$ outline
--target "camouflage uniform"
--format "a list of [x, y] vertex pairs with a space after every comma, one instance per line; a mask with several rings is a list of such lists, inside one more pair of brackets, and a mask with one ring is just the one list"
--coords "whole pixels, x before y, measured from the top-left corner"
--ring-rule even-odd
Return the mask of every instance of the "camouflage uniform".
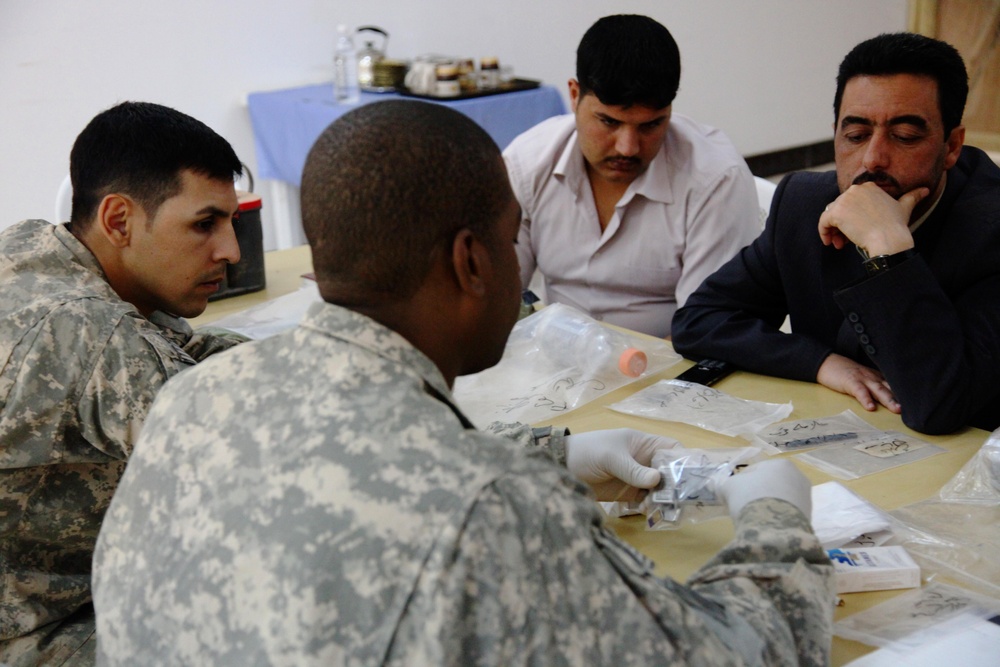
[[238, 348], [172, 380], [159, 396], [108, 513], [95, 552], [94, 599], [98, 620], [98, 661], [108, 665], [558, 665], [761, 664], [823, 664], [828, 661], [832, 622], [831, 566], [802, 512], [782, 500], [766, 499], [749, 503], [738, 519], [735, 541], [693, 577], [690, 587], [654, 576], [652, 564], [604, 528], [600, 511], [586, 487], [553, 462], [546, 447], [529, 448], [472, 428], [459, 412], [437, 367], [401, 336], [353, 311], [322, 303], [313, 305], [297, 329]]
[[213, 351], [230, 347], [235, 341], [211, 335], [194, 334], [183, 320], [157, 313], [149, 321], [111, 289], [97, 260], [66, 227], [30, 219], [0, 233], [0, 538], [0, 664], [63, 664], [93, 632], [93, 615], [89, 604], [91, 557], [99, 526], [142, 422], [158, 389], [171, 377]]

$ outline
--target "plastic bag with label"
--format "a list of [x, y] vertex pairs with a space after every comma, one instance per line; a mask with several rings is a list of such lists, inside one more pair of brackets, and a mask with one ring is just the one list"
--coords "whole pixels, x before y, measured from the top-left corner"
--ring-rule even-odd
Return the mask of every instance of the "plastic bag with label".
[[760, 446], [770, 454], [782, 453], [835, 444], [842, 445], [860, 443], [868, 433], [883, 433], [861, 419], [852, 411], [848, 409], [839, 414], [826, 417], [805, 419], [774, 424], [756, 434], [750, 439], [753, 444]]
[[615, 411], [658, 420], [682, 422], [729, 436], [741, 436], [749, 439], [753, 434], [770, 425], [787, 417], [793, 409], [792, 403], [778, 404], [742, 399], [706, 386], [674, 379], [658, 382], [608, 407]]
[[945, 452], [945, 449], [910, 435], [894, 431], [873, 431], [857, 434], [856, 438], [798, 454], [795, 457], [831, 475], [848, 480], [880, 472]]

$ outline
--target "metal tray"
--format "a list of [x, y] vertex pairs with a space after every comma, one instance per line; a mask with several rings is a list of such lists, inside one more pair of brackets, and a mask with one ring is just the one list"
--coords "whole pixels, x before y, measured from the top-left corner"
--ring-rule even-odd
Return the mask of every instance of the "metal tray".
[[400, 95], [438, 101], [448, 101], [474, 98], [533, 89], [538, 88], [541, 84], [540, 80], [516, 78], [508, 82], [501, 83], [497, 88], [464, 92], [451, 96], [440, 96], [413, 92], [403, 86], [395, 91]]
[[360, 92], [381, 94], [392, 93], [398, 93], [403, 89], [393, 86], [360, 86]]

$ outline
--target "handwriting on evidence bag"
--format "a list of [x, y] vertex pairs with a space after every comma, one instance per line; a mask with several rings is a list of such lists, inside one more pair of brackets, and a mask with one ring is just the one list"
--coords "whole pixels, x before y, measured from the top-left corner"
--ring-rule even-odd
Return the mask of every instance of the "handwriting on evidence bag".
[[880, 458], [890, 458], [921, 449], [929, 445], [928, 443], [900, 438], [890, 437], [871, 442], [858, 444], [854, 448], [866, 454]]
[[604, 382], [594, 379], [582, 380], [571, 377], [564, 377], [552, 383], [550, 389], [552, 393], [535, 393], [525, 396], [511, 397], [508, 404], [499, 408], [507, 413], [526, 407], [541, 408], [554, 412], [561, 412], [571, 408], [565, 398], [565, 392], [574, 387], [584, 388], [588, 385], [590, 390], [597, 392], [603, 391], [606, 387]]

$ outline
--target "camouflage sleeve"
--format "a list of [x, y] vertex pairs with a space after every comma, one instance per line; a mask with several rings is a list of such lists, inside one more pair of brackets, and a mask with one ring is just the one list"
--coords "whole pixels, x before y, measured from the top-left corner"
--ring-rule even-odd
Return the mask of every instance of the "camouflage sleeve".
[[140, 327], [138, 333], [127, 321], [115, 329], [101, 352], [95, 367], [88, 379], [77, 404], [77, 414], [81, 433], [88, 443], [115, 458], [127, 458], [157, 393], [170, 378], [193, 365], [193, 359], [150, 328]]
[[833, 571], [827, 554], [813, 533], [808, 518], [792, 504], [782, 500], [766, 498], [747, 504], [737, 518], [735, 539], [690, 579], [689, 584], [705, 596], [727, 600], [728, 612], [737, 614], [746, 619], [762, 636], [769, 639], [765, 662], [771, 664], [825, 665], [829, 663], [834, 604]]
[[199, 363], [213, 354], [229, 349], [240, 343], [247, 342], [250, 338], [242, 334], [219, 327], [203, 327], [193, 332], [191, 338], [184, 346], [184, 350]]
[[[540, 479], [537, 474], [503, 478], [483, 491], [464, 522], [456, 523], [455, 552], [434, 555], [443, 562], [429, 562], [420, 589], [397, 631], [389, 664], [562, 665], [599, 664], [785, 665], [822, 663], [828, 651], [831, 624], [823, 620], [833, 612], [828, 591], [829, 566], [807, 564], [815, 542], [793, 516], [791, 529], [764, 530], [764, 539], [747, 548], [750, 531], [755, 524], [770, 525], [791, 512], [765, 505], [751, 508], [741, 520], [741, 537], [723, 553], [733, 562], [728, 571], [712, 570], [722, 585], [714, 588], [705, 581], [693, 589], [653, 575], [653, 564], [602, 527], [599, 511], [586, 497], [581, 484], [567, 479]], [[814, 628], [803, 625], [815, 619], [820, 620]]]
[[525, 424], [517, 423], [492, 422], [484, 430], [495, 435], [501, 436], [519, 443], [526, 448], [534, 448], [544, 453], [561, 466], [565, 467], [566, 461], [566, 438], [569, 434], [569, 429], [562, 427], [531, 427]]
[[155, 311], [150, 315], [149, 319], [162, 333], [166, 337], [182, 348], [196, 362], [200, 362], [212, 355], [230, 348], [240, 343], [250, 340], [248, 337], [233, 331], [219, 327], [205, 326], [194, 332], [186, 320], [165, 313], [161, 311]]

